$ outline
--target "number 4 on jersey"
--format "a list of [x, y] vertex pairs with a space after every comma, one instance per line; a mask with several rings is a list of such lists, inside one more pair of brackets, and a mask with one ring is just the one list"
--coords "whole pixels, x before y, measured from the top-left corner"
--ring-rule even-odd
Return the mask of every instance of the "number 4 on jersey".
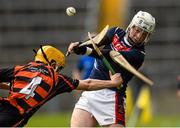
[[32, 98], [35, 94], [34, 91], [37, 87], [37, 85], [41, 83], [42, 79], [41, 77], [37, 76], [38, 77], [34, 77], [32, 80], [25, 88], [21, 89], [20, 93], [25, 94], [26, 94], [26, 97], [24, 98], [29, 99], [31, 96]]

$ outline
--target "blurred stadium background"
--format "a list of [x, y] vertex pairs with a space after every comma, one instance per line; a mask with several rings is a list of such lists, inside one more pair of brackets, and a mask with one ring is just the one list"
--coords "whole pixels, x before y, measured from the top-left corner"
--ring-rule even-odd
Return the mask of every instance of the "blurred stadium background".
[[[151, 106], [153, 119], [156, 119], [158, 127], [163, 121], [165, 127], [173, 125], [168, 123], [169, 119], [172, 118], [176, 119], [176, 122], [179, 122], [176, 126], [180, 126], [180, 109], [179, 110], [180, 103], [180, 99], [178, 99], [176, 95], [177, 87], [177, 82], [176, 78], [179, 73], [180, 75], [180, 35], [179, 37], [180, 29], [180, 0], [0, 0], [0, 50], [1, 58], [0, 65], [4, 67], [17, 64], [23, 64], [29, 61], [33, 60], [33, 53], [32, 49], [38, 49], [40, 45], [46, 44], [50, 44], [54, 45], [60, 49], [65, 53], [68, 45], [71, 41], [80, 41], [85, 35], [86, 37], [88, 31], [93, 32], [99, 32], [107, 23], [111, 26], [121, 26], [126, 29], [132, 17], [137, 11], [141, 10], [150, 12], [156, 19], [157, 25], [156, 30], [149, 43], [146, 49], [147, 53], [145, 63], [143, 69], [150, 78], [154, 80], [155, 84], [152, 88]], [[66, 112], [71, 113], [74, 105], [77, 99], [72, 92], [71, 94], [64, 94], [55, 98], [42, 107], [36, 115], [47, 113], [64, 113]], [[66, 67], [62, 72], [71, 76], [72, 70], [75, 66], [78, 58], [75, 54], [66, 59]], [[77, 10], [77, 14], [72, 17], [68, 17], [65, 12], [66, 8], [73, 5]], [[130, 86], [137, 87], [134, 79], [130, 82]], [[1, 91], [0, 97], [7, 95], [7, 91]], [[158, 122], [157, 116], [164, 118]], [[36, 116], [32, 118], [36, 120]]]

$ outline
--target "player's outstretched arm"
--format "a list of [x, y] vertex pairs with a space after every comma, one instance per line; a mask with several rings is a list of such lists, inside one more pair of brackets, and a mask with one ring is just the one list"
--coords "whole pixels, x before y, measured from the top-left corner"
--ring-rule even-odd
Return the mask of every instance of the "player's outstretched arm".
[[103, 80], [93, 79], [79, 80], [79, 84], [77, 88], [75, 89], [80, 90], [85, 90], [89, 91], [93, 90], [97, 90], [106, 88], [117, 87], [122, 84], [123, 81], [121, 75], [118, 73], [117, 73], [113, 75], [110, 73], [110, 76], [111, 80]]

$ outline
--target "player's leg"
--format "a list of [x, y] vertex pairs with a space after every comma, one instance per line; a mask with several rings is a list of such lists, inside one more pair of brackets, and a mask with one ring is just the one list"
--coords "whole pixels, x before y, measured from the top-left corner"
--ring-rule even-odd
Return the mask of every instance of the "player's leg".
[[125, 101], [124, 97], [120, 96], [120, 94], [118, 93], [116, 93], [115, 98], [115, 123], [110, 124], [105, 127], [117, 127], [121, 128], [125, 127]]
[[85, 92], [87, 91], [83, 92], [81, 96], [76, 104], [72, 114], [71, 121], [71, 127], [92, 127], [96, 126], [97, 122], [93, 116], [92, 116], [91, 112], [91, 108], [89, 104], [89, 95], [91, 98], [91, 94], [88, 93], [90, 92]]
[[93, 99], [90, 100], [91, 113], [92, 113], [94, 117], [97, 121], [100, 126], [107, 127], [125, 127], [125, 101], [124, 97], [120, 95], [120, 94], [115, 91], [113, 91], [109, 89], [103, 89], [95, 92], [94, 95]]
[[97, 125], [97, 121], [95, 119], [91, 114], [92, 113], [90, 113], [85, 110], [77, 108], [75, 108], [72, 114], [71, 121], [71, 127], [95, 127]]

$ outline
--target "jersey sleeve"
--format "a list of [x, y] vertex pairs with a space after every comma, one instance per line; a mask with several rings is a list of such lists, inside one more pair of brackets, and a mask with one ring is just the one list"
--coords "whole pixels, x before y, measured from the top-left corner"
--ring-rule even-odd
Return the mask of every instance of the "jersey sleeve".
[[77, 87], [79, 84], [79, 80], [75, 79], [72, 78], [62, 74], [61, 73], [58, 77], [58, 84], [57, 82], [58, 91], [62, 93], [63, 92], [70, 92], [76, 88], [77, 88]]
[[[129, 63], [130, 64], [136, 69], [138, 70], [143, 63], [144, 61], [144, 54], [143, 54], [139, 51], [135, 49], [130, 49], [132, 50], [124, 51], [120, 51], [120, 52], [122, 55]], [[122, 67], [117, 65], [118, 64], [113, 65], [117, 68], [115, 68], [116, 70], [116, 72], [120, 72], [123, 79], [123, 84], [125, 85], [131, 80], [134, 75], [127, 70]]]
[[144, 61], [145, 55], [140, 51], [136, 49], [132, 49], [128, 51], [120, 51], [120, 52], [123, 56], [133, 67], [137, 69], [141, 66]]
[[14, 67], [9, 67], [7, 68], [0, 68], [0, 82], [11, 82], [13, 78], [14, 71]]

